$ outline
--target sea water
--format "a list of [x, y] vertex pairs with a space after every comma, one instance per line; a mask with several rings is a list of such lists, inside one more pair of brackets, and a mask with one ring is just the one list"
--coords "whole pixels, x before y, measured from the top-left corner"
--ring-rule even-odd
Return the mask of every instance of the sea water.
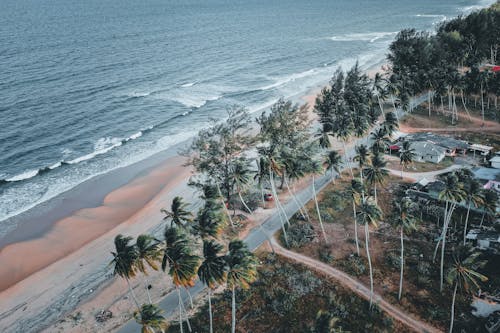
[[253, 112], [264, 109], [281, 97], [292, 98], [326, 83], [338, 66], [348, 68], [357, 61], [364, 69], [383, 62], [389, 45], [400, 29], [412, 27], [431, 31], [444, 20], [488, 5], [495, 1], [451, 0], [376, 0], [142, 0], [1, 0], [0, 5], [0, 237], [14, 227], [6, 219], [49, 199], [96, 175], [139, 161], [195, 135], [197, 131], [207, 126], [211, 118], [223, 119], [228, 106], [238, 104]]

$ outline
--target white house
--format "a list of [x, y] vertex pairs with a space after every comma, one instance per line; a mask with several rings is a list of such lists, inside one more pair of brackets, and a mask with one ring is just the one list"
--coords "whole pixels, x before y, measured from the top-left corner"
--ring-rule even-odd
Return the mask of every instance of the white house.
[[428, 162], [437, 163], [441, 162], [444, 158], [446, 153], [446, 149], [444, 148], [429, 142], [417, 141], [411, 143], [411, 147], [414, 151], [415, 156], [414, 161], [421, 162]]
[[491, 167], [498, 169], [500, 169], [500, 157], [499, 155], [495, 155], [494, 157], [490, 159]]

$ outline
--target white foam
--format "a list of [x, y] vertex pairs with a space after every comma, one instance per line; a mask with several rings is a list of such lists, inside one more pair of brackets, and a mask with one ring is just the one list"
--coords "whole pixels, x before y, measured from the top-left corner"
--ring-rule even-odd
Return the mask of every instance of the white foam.
[[372, 32], [368, 33], [354, 33], [336, 36], [329, 37], [329, 39], [336, 42], [355, 41], [368, 41], [372, 43], [380, 39], [397, 34], [397, 32]]
[[57, 168], [61, 166], [62, 164], [62, 162], [58, 162], [56, 163], [52, 164], [54, 165], [49, 166], [49, 170], [50, 169], [52, 170]]
[[186, 83], [181, 85], [182, 88], [186, 88], [194, 86], [196, 83], [197, 82], [189, 82], [191, 83]]
[[134, 140], [142, 136], [143, 134], [143, 132], [141, 131], [138, 132], [133, 134], [128, 138], [127, 137], [126, 141]]
[[10, 178], [6, 179], [6, 181], [10, 182], [14, 182], [29, 179], [35, 177], [39, 172], [39, 170], [37, 169], [35, 170], [29, 170], [21, 173]]
[[96, 156], [104, 154], [108, 152], [113, 149], [122, 145], [122, 139], [116, 138], [104, 137], [106, 138], [100, 138], [94, 145], [94, 152], [79, 157], [74, 159], [67, 162], [69, 164], [76, 164], [93, 158]]
[[294, 73], [287, 76], [275, 78], [270, 78], [275, 81], [275, 83], [262, 87], [258, 90], [267, 90], [276, 88], [284, 85], [288, 83], [293, 82], [299, 79], [315, 75], [317, 71], [318, 70], [314, 68], [309, 70], [297, 73]]

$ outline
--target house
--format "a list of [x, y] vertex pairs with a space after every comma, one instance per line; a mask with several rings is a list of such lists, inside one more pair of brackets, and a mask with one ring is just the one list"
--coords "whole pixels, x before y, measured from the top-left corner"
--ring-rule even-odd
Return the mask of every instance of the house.
[[483, 187], [485, 189], [495, 190], [496, 192], [500, 192], [500, 181], [493, 180], [489, 180]]
[[482, 156], [486, 156], [490, 154], [490, 153], [493, 149], [493, 147], [480, 144], [473, 144], [469, 146], [469, 150], [473, 152], [475, 157], [476, 154], [478, 154]]
[[490, 159], [491, 167], [493, 168], [500, 169], [500, 157], [499, 155], [495, 155], [494, 157]]
[[498, 232], [490, 231], [482, 231], [478, 229], [470, 229], [465, 238], [474, 242], [474, 245], [480, 249], [487, 250], [493, 250], [500, 251], [500, 235]]
[[409, 134], [403, 139], [413, 143], [420, 142], [429, 143], [444, 149], [445, 156], [455, 156], [459, 154], [464, 155], [469, 148], [469, 144], [463, 140], [459, 140], [446, 136], [439, 135], [432, 133], [428, 132], [426, 133], [415, 133]]
[[440, 163], [444, 159], [446, 150], [445, 148], [439, 146], [429, 142], [418, 141], [414, 142], [411, 142], [410, 146], [414, 151], [415, 156], [414, 161], [419, 162], [425, 162]]
[[472, 169], [472, 172], [475, 178], [484, 182], [482, 183], [485, 184], [489, 181], [493, 181], [500, 180], [500, 169], [492, 168], [479, 167], [477, 168]]

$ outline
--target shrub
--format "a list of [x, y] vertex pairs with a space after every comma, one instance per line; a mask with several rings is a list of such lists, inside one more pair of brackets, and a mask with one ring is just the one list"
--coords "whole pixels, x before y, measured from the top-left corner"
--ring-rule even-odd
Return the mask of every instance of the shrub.
[[319, 259], [324, 262], [327, 263], [332, 263], [334, 260], [335, 259], [330, 248], [327, 246], [323, 246], [318, 249], [318, 251]]
[[393, 252], [389, 252], [385, 257], [385, 261], [388, 266], [395, 269], [399, 269], [400, 267], [400, 256]]
[[350, 255], [344, 263], [343, 266], [344, 266], [344, 270], [350, 274], [355, 276], [359, 276], [365, 274], [366, 272], [366, 267], [362, 258], [356, 255]]
[[302, 221], [292, 221], [290, 226], [286, 226], [289, 245], [292, 248], [299, 248], [311, 242], [317, 236], [312, 225], [306, 222]]

